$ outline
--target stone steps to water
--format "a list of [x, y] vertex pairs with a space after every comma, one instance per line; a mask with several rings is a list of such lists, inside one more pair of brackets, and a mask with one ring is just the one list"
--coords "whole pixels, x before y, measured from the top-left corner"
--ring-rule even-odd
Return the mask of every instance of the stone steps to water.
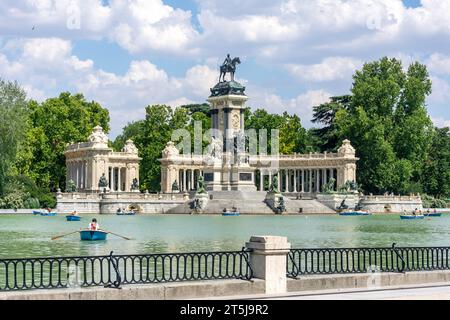
[[[286, 214], [332, 214], [336, 212], [325, 205], [316, 200], [312, 199], [306, 200], [308, 199], [298, 199], [286, 197], [283, 199], [285, 200]], [[299, 212], [302, 208], [301, 213]]]

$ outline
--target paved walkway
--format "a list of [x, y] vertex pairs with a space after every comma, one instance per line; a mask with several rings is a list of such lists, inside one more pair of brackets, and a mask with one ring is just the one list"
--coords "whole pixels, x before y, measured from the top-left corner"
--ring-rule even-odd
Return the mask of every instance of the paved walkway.
[[254, 295], [235, 297], [223, 297], [219, 299], [272, 300], [450, 300], [450, 285], [447, 283], [437, 283], [432, 286], [428, 285], [422, 286], [418, 285], [398, 287], [389, 287], [381, 289], [372, 290], [364, 289], [347, 289], [331, 290], [315, 291], [295, 292], [279, 295]]
[[446, 286], [444, 287], [423, 288], [407, 289], [379, 290], [378, 291], [343, 293], [322, 294], [308, 295], [302, 295], [273, 298], [275, 300], [450, 300], [450, 286]]

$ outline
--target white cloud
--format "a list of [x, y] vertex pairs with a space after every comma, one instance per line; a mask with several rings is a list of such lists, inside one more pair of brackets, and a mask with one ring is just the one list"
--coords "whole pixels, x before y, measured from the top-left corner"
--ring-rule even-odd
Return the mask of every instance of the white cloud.
[[249, 91], [249, 95], [251, 99], [247, 104], [253, 107], [263, 107], [270, 112], [279, 113], [286, 111], [290, 113], [294, 113], [300, 116], [302, 123], [305, 127], [311, 127], [312, 112], [312, 108], [317, 105], [327, 102], [332, 94], [324, 90], [311, 90], [290, 99], [284, 99], [277, 94], [267, 93], [258, 88], [252, 88]]
[[428, 101], [434, 103], [441, 103], [450, 102], [450, 85], [447, 81], [437, 77], [431, 77], [432, 83], [432, 94], [428, 97]]
[[286, 65], [286, 69], [291, 74], [297, 78], [304, 81], [314, 81], [312, 82], [330, 81], [342, 79], [350, 79], [355, 70], [361, 67], [363, 63], [361, 60], [344, 57], [330, 57], [324, 59], [321, 63], [309, 65], [291, 64]]
[[433, 118], [432, 116], [432, 120], [434, 124], [434, 125], [440, 128], [445, 127], [449, 127], [450, 129], [450, 119], [445, 119], [441, 117], [437, 118]]
[[450, 75], [450, 56], [446, 56], [438, 53], [433, 53], [430, 57], [426, 63], [429, 71], [437, 74], [446, 75]]

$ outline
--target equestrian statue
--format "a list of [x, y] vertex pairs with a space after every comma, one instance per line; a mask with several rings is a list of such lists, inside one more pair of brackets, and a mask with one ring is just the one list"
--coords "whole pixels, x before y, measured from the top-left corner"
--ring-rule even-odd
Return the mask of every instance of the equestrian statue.
[[231, 60], [230, 54], [227, 54], [227, 56], [220, 68], [220, 71], [219, 82], [226, 82], [225, 77], [226, 73], [230, 73], [231, 79], [231, 81], [234, 81], [234, 77], [236, 69], [236, 65], [241, 63], [239, 56], [232, 59]]

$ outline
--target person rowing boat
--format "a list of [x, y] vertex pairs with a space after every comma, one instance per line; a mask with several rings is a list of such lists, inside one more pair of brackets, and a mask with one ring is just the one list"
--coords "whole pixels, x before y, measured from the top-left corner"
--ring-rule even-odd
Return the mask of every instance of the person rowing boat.
[[98, 231], [100, 229], [99, 226], [98, 222], [97, 222], [96, 218], [93, 218], [91, 222], [89, 223], [88, 230], [91, 231]]

